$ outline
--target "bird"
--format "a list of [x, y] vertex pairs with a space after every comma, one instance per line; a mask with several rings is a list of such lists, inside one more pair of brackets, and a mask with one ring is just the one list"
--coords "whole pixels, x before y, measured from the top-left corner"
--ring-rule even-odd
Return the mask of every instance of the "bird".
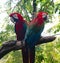
[[9, 15], [10, 16], [10, 20], [15, 24], [15, 31], [17, 39], [16, 45], [18, 46], [22, 46], [24, 47], [22, 47], [22, 51], [23, 63], [27, 63], [28, 62], [24, 59], [27, 57], [25, 51], [25, 47], [22, 45], [25, 43], [23, 43], [24, 41], [23, 42], [24, 39], [27, 27], [27, 24], [28, 26], [26, 19], [25, 21], [21, 14], [17, 12], [14, 12]]
[[26, 59], [27, 61], [27, 63], [34, 63], [35, 61], [35, 44], [41, 37], [41, 33], [43, 32], [44, 28], [44, 24], [48, 19], [48, 13], [46, 12], [40, 11], [42, 12], [39, 12], [37, 13], [35, 18], [30, 21], [32, 22], [30, 22], [28, 27], [27, 28], [26, 32], [25, 37], [24, 39], [26, 44], [25, 43], [26, 49], [25, 53], [26, 51], [26, 55], [28, 59]]

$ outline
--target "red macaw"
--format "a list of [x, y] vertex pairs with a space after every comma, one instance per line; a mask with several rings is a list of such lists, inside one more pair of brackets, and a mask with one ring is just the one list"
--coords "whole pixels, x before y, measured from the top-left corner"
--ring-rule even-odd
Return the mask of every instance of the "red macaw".
[[[25, 35], [28, 23], [27, 25], [27, 23], [21, 15], [22, 14], [20, 14], [16, 12], [10, 14], [10, 18], [13, 23], [15, 23], [15, 32], [17, 37], [17, 41], [16, 45], [20, 46], [20, 44], [23, 45], [23, 42]], [[28, 62], [24, 59], [26, 58], [25, 47], [22, 47], [22, 53], [23, 59], [23, 63], [27, 63]]]
[[26, 48], [26, 52], [25, 50], [26, 54], [27, 60], [26, 58], [27, 62], [28, 63], [34, 63], [35, 61], [35, 43], [40, 39], [41, 35], [41, 34], [43, 31], [44, 27], [44, 23], [47, 19], [47, 15], [49, 15], [45, 12], [38, 12], [38, 13], [34, 19], [32, 20], [27, 28], [27, 30], [25, 36]]

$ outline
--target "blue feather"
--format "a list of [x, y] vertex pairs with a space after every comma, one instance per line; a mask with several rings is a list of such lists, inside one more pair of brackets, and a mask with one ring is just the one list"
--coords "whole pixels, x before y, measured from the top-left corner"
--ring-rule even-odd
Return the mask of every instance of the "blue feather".
[[44, 25], [42, 25], [41, 27], [40, 25], [39, 31], [36, 32], [37, 28], [33, 29], [32, 26], [30, 29], [28, 26], [25, 38], [25, 42], [27, 43], [29, 48], [35, 46], [35, 44], [40, 38], [42, 32], [44, 28]]

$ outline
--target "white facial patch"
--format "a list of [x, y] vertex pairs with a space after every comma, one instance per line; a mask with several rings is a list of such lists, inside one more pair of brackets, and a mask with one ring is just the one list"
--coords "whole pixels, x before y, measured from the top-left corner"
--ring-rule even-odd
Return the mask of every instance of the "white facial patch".
[[18, 19], [18, 18], [17, 14], [15, 14], [12, 16], [16, 19]]
[[43, 13], [42, 16], [44, 18], [47, 16], [46, 13]]

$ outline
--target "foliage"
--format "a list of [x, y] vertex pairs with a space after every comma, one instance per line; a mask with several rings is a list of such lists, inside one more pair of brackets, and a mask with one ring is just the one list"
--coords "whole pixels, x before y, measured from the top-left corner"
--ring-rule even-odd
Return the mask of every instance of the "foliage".
[[[60, 44], [59, 40], [60, 40], [58, 37], [54, 42], [45, 44], [43, 44], [40, 46], [39, 47], [41, 48], [37, 48], [36, 52], [37, 50], [36, 55], [36, 63], [42, 63], [40, 62], [45, 63], [59, 63], [60, 62], [59, 58], [60, 60]], [[58, 39], [58, 40], [57, 41], [57, 39]], [[38, 47], [38, 46], [37, 45], [37, 47]]]
[[48, 31], [48, 32], [52, 32], [56, 34], [56, 33], [60, 31], [60, 22], [54, 26], [52, 27], [54, 28], [50, 28]]
[[[26, 0], [28, 1], [22, 0], [17, 0], [19, 1], [15, 4], [14, 1], [15, 0], [9, 0], [11, 1], [8, 0], [7, 5], [8, 7], [7, 8], [11, 11], [7, 11], [9, 15], [10, 13], [15, 11], [20, 13], [29, 21], [31, 19], [33, 12], [33, 1], [31, 0]], [[37, 13], [39, 11], [44, 11], [49, 13], [50, 15], [57, 12], [59, 9], [59, 14], [60, 12], [60, 3], [54, 3], [54, 0], [36, 0], [37, 7], [36, 5], [37, 9], [36, 8]], [[16, 5], [12, 8], [12, 4], [14, 4]], [[30, 15], [31, 15], [31, 16], [30, 17]], [[27, 19], [27, 17], [28, 17], [28, 18]]]
[[[60, 39], [59, 38], [54, 41], [55, 42], [40, 45], [36, 47], [36, 58], [35, 63], [60, 63], [60, 52], [59, 54], [60, 50], [60, 41], [59, 43]], [[12, 12], [17, 12], [21, 13], [26, 20], [29, 21], [32, 19], [33, 9], [34, 8], [33, 5], [33, 0], [7, 0], [6, 4], [5, 2], [6, 7], [6, 11], [8, 15]], [[50, 17], [51, 21], [52, 20], [52, 16], [53, 14], [58, 12], [59, 15], [60, 13], [60, 2], [59, 4], [60, 1], [58, 0], [54, 3], [54, 0], [36, 0], [37, 7], [36, 5], [37, 9], [36, 7], [36, 12], [43, 11], [45, 11], [49, 13]], [[0, 44], [2, 44], [2, 42], [14, 39], [16, 39], [14, 31], [14, 25], [9, 22], [10, 20], [7, 18], [9, 17], [5, 18], [5, 20], [6, 24], [5, 31], [1, 31], [0, 34]], [[7, 55], [2, 59], [1, 58], [0, 63], [21, 63], [22, 62], [22, 58], [21, 51], [14, 51], [16, 52], [12, 52]], [[53, 31], [55, 31], [53, 33], [59, 32], [60, 30], [60, 23], [58, 24], [52, 28], [52, 30], [52, 31], [51, 30], [50, 28], [49, 32], [50, 30], [51, 32]], [[5, 23], [3, 24], [4, 26], [5, 24]], [[3, 59], [4, 62], [2, 62]]]

